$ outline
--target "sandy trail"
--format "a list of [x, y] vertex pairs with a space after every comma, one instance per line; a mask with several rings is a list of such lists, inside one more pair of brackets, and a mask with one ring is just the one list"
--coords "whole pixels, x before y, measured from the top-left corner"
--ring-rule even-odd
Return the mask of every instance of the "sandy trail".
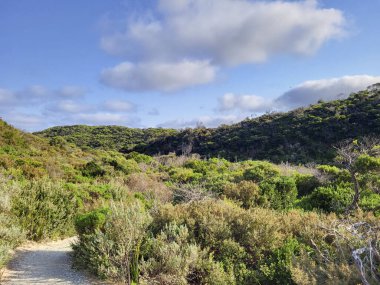
[[48, 284], [58, 284], [62, 285], [77, 284], [107, 284], [97, 282], [91, 279], [82, 272], [72, 269], [71, 264], [71, 259], [69, 254], [72, 250], [70, 245], [75, 241], [75, 238], [69, 238], [63, 240], [39, 244], [35, 243], [26, 245], [18, 249], [15, 257], [9, 264], [4, 272], [2, 281], [0, 283], [5, 285]]

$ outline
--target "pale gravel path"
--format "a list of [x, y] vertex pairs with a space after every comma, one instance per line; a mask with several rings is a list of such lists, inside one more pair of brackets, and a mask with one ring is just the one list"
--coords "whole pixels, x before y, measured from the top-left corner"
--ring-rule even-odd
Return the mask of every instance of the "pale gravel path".
[[82, 272], [72, 269], [71, 264], [71, 259], [69, 254], [71, 251], [71, 244], [75, 241], [75, 237], [63, 240], [39, 244], [35, 243], [26, 245], [18, 249], [15, 257], [9, 264], [3, 275], [3, 281], [0, 281], [0, 284], [9, 285], [20, 285], [49, 284], [67, 285], [76, 284], [80, 285], [95, 284], [107, 284], [105, 283], [100, 283], [92, 280]]

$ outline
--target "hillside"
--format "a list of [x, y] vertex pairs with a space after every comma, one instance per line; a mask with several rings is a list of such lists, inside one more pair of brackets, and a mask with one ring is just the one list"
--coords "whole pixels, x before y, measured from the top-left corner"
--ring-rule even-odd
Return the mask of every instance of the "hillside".
[[73, 126], [53, 127], [41, 132], [36, 132], [35, 134], [40, 136], [49, 138], [58, 137], [63, 137], [68, 142], [75, 144], [83, 149], [94, 149], [119, 150], [124, 149], [128, 150], [133, 149], [136, 145], [140, 145], [145, 142], [148, 143], [177, 133], [178, 131], [171, 129], [152, 128], [146, 129], [131, 128], [119, 126], [97, 126], [75, 125]]
[[224, 125], [214, 129], [205, 128], [187, 129], [180, 131], [169, 129], [149, 129], [143, 130], [112, 126], [106, 127], [91, 127], [83, 126], [55, 127], [36, 134], [47, 137], [63, 136], [66, 140], [84, 148], [99, 148], [112, 149], [127, 153], [133, 151], [151, 155], [158, 154], [166, 154], [173, 152], [180, 154], [188, 152], [197, 153], [206, 157], [222, 157], [229, 160], [264, 159], [276, 162], [287, 161], [295, 163], [302, 163], [314, 161], [321, 162], [329, 162], [334, 156], [333, 145], [343, 140], [369, 135], [374, 136], [380, 135], [380, 91], [375, 88], [350, 95], [348, 99], [329, 102], [321, 102], [307, 108], [301, 108], [285, 113], [279, 113], [267, 114], [257, 118], [245, 120], [239, 123], [230, 126]]
[[[0, 120], [0, 269], [8, 262], [12, 250], [27, 239], [36, 241], [77, 236], [72, 255], [75, 268], [83, 268], [101, 278], [123, 283], [130, 278], [136, 284], [168, 284], [166, 280], [184, 280], [179, 284], [229, 284], [233, 285], [266, 284], [358, 284], [365, 277], [369, 284], [379, 284], [379, 260], [372, 259], [372, 252], [379, 252], [378, 237], [380, 200], [379, 189], [380, 160], [379, 143], [367, 144], [364, 137], [348, 145], [356, 156], [348, 169], [342, 156], [326, 165], [295, 166], [250, 160], [234, 162], [221, 158], [202, 159], [197, 155], [177, 156], [173, 154], [153, 157], [135, 152], [124, 154], [116, 151], [99, 149], [85, 151], [57, 136], [46, 139], [22, 132]], [[343, 116], [353, 109], [357, 122], [362, 109], [368, 112], [361, 114], [365, 120], [373, 112], [371, 108], [379, 96], [362, 93], [353, 96], [348, 100], [322, 104], [303, 110], [263, 117], [228, 127], [190, 130], [174, 133], [173, 137], [185, 140], [184, 134], [209, 134], [198, 138], [214, 138], [216, 134], [229, 136], [257, 122], [258, 126], [274, 124], [278, 130], [286, 130], [285, 123], [298, 113], [300, 122], [312, 114], [325, 114], [328, 106], [334, 106], [330, 114], [325, 116], [329, 121], [338, 108]], [[37, 260], [45, 260], [44, 255], [31, 259], [26, 256], [24, 266], [34, 270], [25, 274], [46, 280], [45, 271], [55, 280], [62, 277], [62, 264], [49, 263], [49, 267], [34, 265]], [[353, 257], [364, 264], [364, 270], [356, 266]], [[377, 124], [370, 134], [378, 134], [378, 119], [373, 119]], [[64, 269], [66, 276], [71, 276], [72, 271]], [[303, 137], [308, 133], [300, 125]], [[360, 131], [369, 133], [370, 126]], [[324, 135], [328, 132], [322, 128], [320, 132]], [[353, 130], [353, 135], [359, 134], [359, 130]], [[157, 147], [164, 143], [156, 140]], [[191, 151], [187, 144], [183, 150]], [[350, 134], [348, 129], [341, 134]]]
[[15, 177], [25, 177], [30, 178], [46, 176], [56, 179], [67, 178], [67, 176], [73, 174], [77, 165], [83, 165], [89, 158], [89, 154], [84, 152], [74, 145], [67, 144], [65, 141], [55, 138], [49, 140], [27, 133], [21, 131], [13, 127], [0, 119], [0, 169], [3, 169]]

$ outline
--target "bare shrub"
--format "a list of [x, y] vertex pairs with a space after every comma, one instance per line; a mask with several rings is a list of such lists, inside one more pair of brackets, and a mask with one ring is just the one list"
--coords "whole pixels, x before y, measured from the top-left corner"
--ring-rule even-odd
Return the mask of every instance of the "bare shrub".
[[148, 175], [144, 173], [134, 173], [128, 176], [127, 185], [132, 193], [141, 193], [147, 196], [147, 198], [155, 200], [163, 203], [171, 201], [173, 196], [172, 191], [161, 181], [160, 181], [155, 177], [151, 175]]

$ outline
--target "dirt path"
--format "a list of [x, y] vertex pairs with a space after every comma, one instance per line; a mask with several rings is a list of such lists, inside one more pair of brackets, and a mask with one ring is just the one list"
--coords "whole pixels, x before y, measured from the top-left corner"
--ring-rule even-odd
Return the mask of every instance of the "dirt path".
[[71, 243], [76, 239], [72, 238], [64, 240], [39, 244], [28, 244], [18, 249], [15, 257], [10, 263], [4, 272], [3, 279], [0, 284], [9, 285], [15, 285], [52, 284], [68, 285], [71, 284], [106, 284], [93, 281], [83, 273], [75, 270], [71, 268], [71, 259], [69, 253], [71, 250]]

